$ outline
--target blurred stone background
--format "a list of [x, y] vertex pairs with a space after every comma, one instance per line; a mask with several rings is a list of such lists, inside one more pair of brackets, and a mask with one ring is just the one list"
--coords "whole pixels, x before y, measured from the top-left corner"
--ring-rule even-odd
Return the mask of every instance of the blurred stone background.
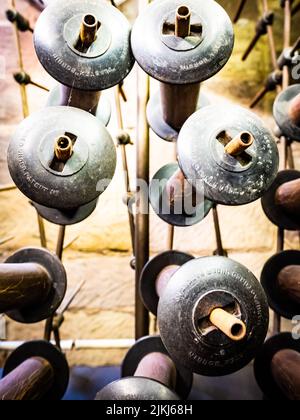
[[[88, 220], [67, 229], [66, 243], [77, 238], [64, 253], [64, 262], [67, 270], [70, 290], [85, 278], [86, 283], [66, 314], [66, 318], [61, 331], [63, 339], [134, 338], [134, 274], [129, 265], [132, 255], [127, 213], [122, 201], [124, 192], [120, 154], [119, 162], [113, 183], [101, 198], [97, 210]], [[241, 56], [253, 36], [256, 20], [261, 10], [261, 1], [248, 1], [241, 20], [235, 25], [236, 41], [234, 52], [227, 66], [216, 76], [204, 83], [203, 88], [213, 103], [235, 102], [247, 106], [251, 99], [260, 88], [271, 67], [267, 37], [262, 38], [245, 64], [241, 60]], [[219, 212], [223, 240], [230, 257], [246, 265], [259, 278], [263, 264], [275, 251], [276, 228], [267, 220], [261, 208], [260, 201], [250, 205], [236, 208], [220, 207]], [[17, 69], [17, 54], [12, 26], [5, 20], [4, 12], [11, 1], [2, 0], [0, 6], [0, 91], [1, 95], [0, 110], [0, 186], [11, 182], [6, 162], [6, 150], [11, 136], [22, 117], [19, 89], [12, 76]], [[1, 261], [21, 246], [39, 246], [39, 241], [36, 214], [24, 196], [16, 190], [0, 194], [0, 255]], [[196, 256], [211, 255], [215, 247], [215, 236], [211, 214], [196, 227], [182, 229], [177, 228], [175, 232], [175, 248], [192, 253]], [[124, 350], [84, 350], [68, 352], [68, 359], [71, 364], [84, 363], [92, 365], [117, 364], [122, 360]], [[24, 55], [25, 68], [33, 80], [50, 88], [55, 86], [55, 81], [46, 74], [36, 58], [30, 33], [23, 33], [21, 39]], [[129, 102], [122, 104], [126, 128], [135, 143], [136, 107], [136, 67], [126, 80], [124, 86]], [[174, 147], [151, 133], [151, 174], [155, 173], [160, 167], [174, 159]], [[7, 321], [8, 340], [41, 339], [43, 332], [43, 324], [26, 326]], [[167, 249], [167, 226], [151, 213], [151, 252], [155, 254]], [[46, 103], [47, 93], [33, 87], [28, 87], [30, 111], [40, 110]], [[275, 32], [278, 54], [282, 48], [282, 11], [277, 0], [273, 0], [268, 3], [276, 13]], [[272, 129], [274, 124], [271, 113], [274, 94], [269, 94], [256, 110]], [[16, 0], [18, 10], [30, 19], [33, 27], [39, 13], [24, 0]], [[136, 15], [136, 0], [128, 0], [120, 7], [132, 23]], [[48, 247], [54, 251], [58, 230], [56, 226], [46, 223]], [[133, 188], [135, 180], [135, 146], [128, 146], [128, 158]], [[109, 128], [112, 134], [116, 133], [116, 121], [113, 90], [103, 93], [111, 99], [113, 114]], [[299, 248], [299, 234], [287, 233], [286, 248]], [[232, 17], [236, 9], [237, 2], [232, 0], [218, 1]], [[299, 34], [300, 14], [293, 19], [293, 40]], [[297, 168], [300, 162], [300, 149], [295, 144], [294, 151]], [[151, 89], [157, 89], [154, 81]]]

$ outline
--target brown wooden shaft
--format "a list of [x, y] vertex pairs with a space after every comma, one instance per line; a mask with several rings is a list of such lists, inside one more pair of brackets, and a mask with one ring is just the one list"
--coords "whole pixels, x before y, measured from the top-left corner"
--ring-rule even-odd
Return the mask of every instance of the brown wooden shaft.
[[175, 28], [175, 36], [180, 37], [184, 38], [190, 35], [190, 28], [191, 12], [188, 6], [183, 5], [178, 7], [176, 11]]
[[282, 270], [280, 272], [278, 276], [278, 284], [283, 293], [290, 299], [294, 301], [300, 305], [300, 265], [292, 265], [286, 267]]
[[97, 32], [99, 28], [99, 23], [97, 19], [94, 15], [90, 14], [87, 14], [83, 17], [80, 29], [80, 39], [84, 47], [89, 47], [96, 40]]
[[272, 360], [271, 365], [271, 369], [273, 377], [278, 386], [284, 394], [289, 400], [300, 401], [300, 354], [294, 350], [286, 349], [276, 353]]
[[20, 264], [0, 264], [0, 314], [11, 310], [25, 308], [25, 307], [45, 301], [50, 291], [51, 283], [49, 276], [45, 269], [41, 266], [35, 263], [24, 263]]
[[281, 206], [287, 211], [295, 215], [299, 215], [300, 209], [300, 178], [292, 181], [285, 183], [278, 188], [276, 192], [275, 199], [276, 204]]
[[86, 111], [94, 115], [96, 115], [101, 93], [100, 91], [95, 92], [85, 91], [68, 87], [63, 85], [61, 85], [60, 91], [61, 89], [60, 101], [59, 105], [64, 106], [69, 106], [81, 109]]
[[56, 139], [54, 149], [55, 155], [58, 160], [62, 162], [66, 162], [72, 155], [73, 151], [73, 146], [72, 141], [68, 136], [64, 135]]
[[210, 322], [221, 331], [229, 338], [233, 341], [240, 341], [244, 339], [246, 335], [246, 327], [244, 323], [234, 315], [228, 312], [221, 308], [217, 308], [212, 311], [210, 315]]
[[166, 287], [174, 273], [178, 270], [179, 266], [175, 265], [172, 265], [165, 267], [161, 272], [157, 278], [155, 288], [156, 286], [156, 292], [159, 297], [161, 297]]
[[289, 116], [292, 121], [296, 126], [300, 127], [300, 94], [298, 94], [291, 102], [289, 108]]
[[163, 118], [167, 124], [171, 126], [174, 130], [179, 131], [182, 127], [186, 120], [195, 112], [197, 108], [198, 100], [200, 89], [200, 83], [183, 85], [179, 85], [164, 83], [160, 83], [161, 100], [162, 102]]
[[52, 368], [48, 361], [42, 358], [35, 357], [27, 360], [10, 373], [0, 381], [0, 400], [40, 400], [47, 392], [53, 384], [54, 377], [54, 373]]
[[251, 133], [245, 131], [240, 133], [235, 137], [227, 144], [225, 148], [225, 152], [233, 156], [237, 156], [244, 152], [246, 150], [253, 144], [254, 140], [254, 139]]
[[175, 389], [176, 379], [176, 368], [173, 361], [170, 358], [170, 357], [162, 353], [150, 353], [142, 359], [138, 366], [134, 376], [139, 377], [144, 377], [153, 379], [158, 381], [165, 385], [171, 389]]

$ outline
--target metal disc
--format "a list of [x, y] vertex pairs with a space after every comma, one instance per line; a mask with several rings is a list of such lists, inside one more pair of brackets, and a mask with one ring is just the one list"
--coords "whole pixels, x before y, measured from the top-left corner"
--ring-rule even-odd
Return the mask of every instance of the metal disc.
[[[107, 89], [120, 83], [129, 73], [133, 67], [134, 61], [130, 46], [130, 26], [124, 15], [116, 8], [106, 2], [95, 0], [54, 0], [42, 13], [37, 22], [34, 33], [34, 42], [37, 55], [45, 69], [54, 79], [67, 86], [83, 90], [97, 91]], [[101, 24], [96, 40], [85, 54], [79, 52], [74, 47], [79, 36], [81, 19], [87, 14], [93, 14]]]
[[104, 387], [101, 391], [99, 391], [95, 399], [99, 401], [104, 400], [104, 401], [117, 400], [124, 400], [143, 401], [152, 400], [156, 401], [161, 400], [179, 401], [180, 399], [174, 392], [164, 385], [152, 379], [139, 377], [128, 377], [113, 382]]
[[[133, 27], [131, 39], [133, 53], [137, 61], [144, 71], [154, 78], [163, 82], [174, 84], [184, 84], [201, 82], [208, 79], [221, 70], [231, 56], [234, 43], [234, 37], [232, 24], [225, 10], [216, 2], [212, 0], [206, 0], [205, 3], [193, 0], [186, 0], [183, 4], [191, 9], [191, 25], [198, 25], [200, 32], [184, 39], [178, 37], [165, 31], [166, 24], [175, 24], [175, 14], [178, 7], [182, 5], [182, 0], [165, 0], [158, 2], [154, 2], [147, 6], [138, 17]], [[174, 15], [174, 23], [172, 18]]]
[[[111, 106], [109, 101], [105, 96], [101, 95], [100, 98], [99, 104], [97, 110], [96, 117], [106, 126], [107, 126], [110, 120], [111, 116]], [[46, 106], [59, 106], [61, 101], [60, 94], [60, 87], [61, 86], [57, 85], [49, 92], [49, 94]]]
[[[8, 164], [10, 173], [16, 185], [30, 200], [47, 207], [58, 209], [73, 209], [84, 205], [96, 199], [107, 187], [114, 174], [116, 165], [116, 152], [114, 144], [110, 135], [104, 126], [97, 118], [86, 112], [75, 108], [59, 106], [46, 108], [30, 116], [19, 125], [10, 143], [8, 151]], [[64, 166], [62, 173], [50, 168], [54, 158], [54, 148], [55, 140], [61, 135], [68, 135], [73, 141], [74, 145], [73, 154]]]
[[32, 202], [32, 204], [35, 208], [40, 216], [50, 222], [62, 226], [67, 226], [76, 224], [81, 222], [88, 218], [92, 214], [96, 208], [98, 203], [98, 198], [90, 203], [87, 204], [76, 209], [70, 210], [62, 211], [55, 209], [46, 207]]
[[54, 374], [54, 382], [51, 388], [41, 399], [51, 401], [62, 399], [67, 389], [69, 381], [69, 368], [65, 356], [55, 347], [47, 341], [32, 341], [24, 344], [17, 348], [7, 359], [4, 368], [3, 377], [7, 376], [11, 372], [28, 359], [35, 357], [39, 357], [47, 360], [52, 367]]
[[66, 292], [67, 284], [67, 279], [64, 267], [56, 255], [45, 249], [33, 248], [23, 248], [8, 258], [5, 263], [11, 264], [32, 263], [36, 263], [45, 268], [51, 280], [51, 290], [46, 300], [32, 306], [17, 310], [10, 311], [5, 314], [10, 317], [10, 318], [18, 322], [27, 324], [40, 322], [48, 318], [53, 315], [63, 301]]
[[[133, 376], [139, 364], [144, 357], [151, 353], [162, 353], [169, 356], [169, 354], [164, 346], [160, 337], [158, 336], [148, 336], [140, 339], [136, 342], [134, 346], [130, 349], [126, 355], [122, 364], [122, 377], [128, 377]], [[189, 371], [180, 364], [175, 366], [177, 370], [175, 392], [179, 395], [181, 399], [186, 399], [191, 391], [193, 380], [193, 374]]]
[[[188, 369], [196, 373], [207, 376], [222, 376], [238, 371], [247, 365], [254, 357], [264, 342], [268, 330], [269, 316], [269, 310], [266, 297], [263, 290], [258, 281], [250, 271], [239, 263], [224, 257], [211, 256], [192, 260], [181, 267], [172, 277], [165, 290], [159, 302], [158, 311], [159, 328], [163, 342], [175, 363], [181, 363]], [[220, 331], [211, 325], [209, 330], [201, 328], [213, 310], [221, 307], [230, 307], [239, 318], [246, 324], [247, 330], [246, 337], [240, 341], [232, 341]]]
[[[147, 117], [149, 125], [156, 135], [165, 140], [169, 142], [176, 142], [178, 137], [179, 132], [172, 128], [163, 118], [163, 113], [162, 108], [160, 91], [158, 90], [151, 96], [147, 108]], [[210, 103], [209, 99], [205, 95], [200, 92], [199, 98], [197, 106], [197, 110], [204, 107], [209, 105]]]
[[281, 252], [271, 257], [264, 266], [261, 277], [261, 283], [266, 293], [270, 307], [278, 314], [285, 318], [290, 319], [299, 314], [300, 314], [300, 305], [288, 298], [279, 288], [277, 280], [279, 273], [286, 267], [292, 265], [300, 265], [300, 251], [292, 250]]
[[168, 266], [172, 265], [176, 265], [181, 266], [187, 262], [194, 258], [194, 257], [188, 254], [182, 252], [171, 250], [173, 251], [167, 251], [160, 254], [151, 259], [145, 266], [141, 274], [140, 281], [140, 295], [142, 299], [145, 306], [152, 314], [157, 315], [157, 310], [159, 301], [159, 297], [156, 292], [156, 281], [158, 277], [162, 270]]
[[293, 350], [300, 353], [300, 340], [295, 340], [290, 333], [286, 332], [274, 336], [267, 341], [257, 356], [254, 363], [254, 371], [257, 383], [265, 395], [269, 400], [287, 400], [286, 396], [282, 392], [274, 380], [271, 369], [271, 364], [272, 360], [276, 353], [282, 350], [288, 349]]
[[295, 215], [286, 211], [282, 206], [277, 204], [275, 199], [276, 193], [279, 187], [285, 183], [295, 180], [300, 178], [300, 172], [295, 170], [285, 170], [280, 172], [279, 172], [274, 182], [269, 189], [262, 198], [261, 202], [264, 211], [269, 220], [274, 224], [282, 229], [294, 231], [300, 230], [300, 215]]
[[274, 103], [273, 111], [274, 117], [281, 131], [282, 135], [286, 137], [291, 140], [300, 141], [300, 127], [297, 127], [290, 119], [288, 114], [289, 108], [291, 102], [300, 92], [300, 83], [295, 85], [291, 86], [278, 95]]
[[[194, 113], [186, 122], [180, 132], [177, 144], [178, 150], [179, 164], [188, 181], [192, 183], [196, 189], [204, 190], [204, 195], [217, 203], [227, 205], [243, 205], [259, 199], [272, 184], [278, 171], [279, 161], [278, 150], [272, 134], [264, 125], [260, 118], [246, 109], [236, 106], [219, 106], [208, 106]], [[234, 157], [226, 153], [222, 140], [225, 132], [231, 139], [243, 131], [248, 131], [254, 136], [254, 142], [241, 157]]]
[[164, 204], [165, 191], [166, 183], [170, 178], [178, 169], [178, 163], [173, 163], [164, 166], [155, 174], [151, 181], [149, 189], [149, 199], [152, 207], [155, 212], [162, 220], [171, 225], [182, 227], [191, 226], [197, 224], [205, 218], [213, 207], [213, 202], [204, 198], [204, 194], [201, 194], [202, 201], [196, 206], [194, 214], [187, 214], [183, 211], [178, 212], [179, 214], [175, 213], [170, 206]]

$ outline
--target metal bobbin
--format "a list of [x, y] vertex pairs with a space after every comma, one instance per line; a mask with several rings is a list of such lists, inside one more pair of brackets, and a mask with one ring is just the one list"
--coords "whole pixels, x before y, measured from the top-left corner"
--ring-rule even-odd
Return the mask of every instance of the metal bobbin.
[[158, 307], [158, 323], [162, 341], [175, 363], [180, 363], [195, 373], [208, 376], [222, 376], [238, 371], [248, 364], [254, 358], [264, 341], [268, 330], [269, 310], [266, 297], [262, 288], [252, 273], [242, 265], [225, 257], [204, 257], [187, 262], [175, 271], [168, 282], [161, 289]]
[[[197, 192], [184, 176], [177, 163], [173, 163], [164, 166], [155, 174], [151, 181], [149, 191], [149, 198], [152, 208], [159, 217], [167, 223], [173, 226], [178, 226], [182, 227], [195, 225], [205, 218], [209, 213], [213, 206], [213, 202], [205, 198], [203, 193]], [[173, 192], [170, 195], [170, 188]]]
[[300, 217], [299, 213], [300, 197], [300, 172], [295, 170], [284, 170], [279, 172], [274, 182], [262, 198], [261, 200], [263, 209], [266, 215], [271, 222], [282, 229], [294, 231], [300, 230]]
[[65, 356], [55, 347], [51, 344], [45, 341], [32, 341], [22, 345], [11, 354], [6, 361], [3, 372], [3, 378], [0, 382], [0, 396], [1, 400], [7, 399], [10, 400], [42, 400], [47, 401], [61, 400], [66, 392], [69, 380], [69, 368]]
[[113, 382], [100, 391], [95, 399], [99, 400], [125, 400], [178, 400], [187, 398], [191, 389], [193, 380], [193, 376], [191, 372], [184, 368], [174, 365], [159, 336], [149, 336], [138, 340], [134, 346], [129, 350], [122, 364], [122, 375], [123, 379]]
[[[71, 107], [51, 107], [31, 115], [20, 124], [10, 143], [8, 153], [8, 164], [10, 173], [15, 183], [21, 191], [32, 201], [43, 206], [60, 210], [73, 212], [82, 206], [90, 204], [92, 209], [96, 201], [108, 186], [114, 174], [116, 165], [116, 151], [111, 136], [101, 122], [87, 112]], [[65, 161], [58, 158], [55, 152], [56, 142], [60, 137], [72, 142], [73, 147], [71, 156]], [[19, 155], [19, 159], [14, 158]]]
[[299, 400], [299, 388], [300, 384], [299, 380], [300, 376], [299, 369], [300, 347], [300, 340], [295, 339], [291, 333], [285, 332], [272, 337], [265, 343], [255, 360], [254, 369], [256, 380], [259, 386], [268, 400], [281, 401], [285, 401], [293, 398]]
[[[206, 198], [219, 204], [230, 205], [241, 205], [250, 203], [260, 198], [270, 187], [275, 179], [278, 170], [279, 162], [278, 150], [273, 136], [261, 119], [248, 110], [237, 106], [227, 106], [219, 105], [206, 107], [194, 113], [186, 122], [180, 132], [177, 147], [179, 165], [184, 175], [199, 193], [203, 194]], [[228, 148], [232, 146], [235, 141], [235, 147], [239, 142], [240, 148], [232, 152]]]
[[267, 296], [270, 307], [278, 314], [284, 318], [291, 319], [300, 313], [300, 251], [292, 250], [288, 250], [279, 253], [271, 257], [266, 263], [263, 269], [261, 277], [261, 282]]
[[160, 90], [150, 99], [147, 110], [147, 115], [150, 126], [157, 135], [168, 141], [176, 141], [180, 129], [188, 117], [197, 109], [208, 104], [208, 100], [200, 93], [200, 83], [218, 73], [227, 62], [232, 52], [233, 46], [233, 29], [229, 18], [223, 8], [214, 1], [210, 0], [199, 2], [194, 0], [180, 1], [166, 0], [157, 4], [152, 2], [139, 16], [134, 25], [132, 33], [132, 47], [135, 58], [144, 71], [160, 82]]
[[46, 319], [53, 315], [62, 302], [66, 292], [67, 284], [66, 272], [60, 260], [53, 254], [45, 249], [33, 248], [23, 248], [11, 256], [2, 264], [0, 264], [0, 288], [6, 293], [1, 293], [0, 306], [0, 312], [5, 312], [7, 316], [16, 321], [22, 323], [35, 323]]

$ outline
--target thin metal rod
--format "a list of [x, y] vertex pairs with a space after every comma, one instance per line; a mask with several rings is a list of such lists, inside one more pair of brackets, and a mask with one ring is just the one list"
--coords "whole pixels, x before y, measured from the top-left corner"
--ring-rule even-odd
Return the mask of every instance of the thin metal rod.
[[174, 245], [174, 241], [175, 227], [171, 225], [168, 225], [168, 231], [167, 246], [168, 250], [173, 250]]
[[[273, 68], [274, 70], [278, 70], [279, 69], [277, 61], [277, 57], [275, 41], [273, 28], [272, 25], [268, 25], [267, 28], [268, 39], [270, 52]], [[268, 0], [262, 0], [263, 5], [263, 9], [264, 13], [267, 13], [269, 11]], [[280, 86], [279, 89], [280, 91]]]
[[[291, 1], [289, 0], [285, 0], [284, 11], [284, 49], [286, 49], [290, 47], [291, 43]], [[290, 82], [290, 73], [289, 68], [286, 64], [283, 69], [283, 90], [284, 90], [289, 86]]]
[[16, 185], [12, 184], [8, 185], [0, 186], [0, 192], [6, 192], [11, 191], [17, 189]]
[[58, 239], [57, 238], [56, 254], [61, 261], [62, 259], [64, 247], [64, 242], [66, 230], [66, 226], [59, 226]]
[[3, 245], [8, 242], [14, 239], [16, 237], [12, 236], [10, 236], [3, 239], [0, 239], [0, 245]]
[[[139, 292], [139, 286], [141, 273], [145, 265], [148, 261], [150, 252], [149, 239], [149, 201], [148, 194], [144, 188], [138, 188], [139, 197], [136, 203], [136, 212], [135, 237], [136, 251], [135, 272], [136, 276], [135, 283], [135, 338], [138, 339], [149, 334], [149, 314], [142, 301]], [[137, 186], [141, 181], [149, 186], [150, 156], [150, 132], [146, 114], [146, 109], [150, 94], [150, 77], [138, 70], [137, 86], [138, 96], [138, 102], [137, 107], [138, 111], [137, 132], [137, 170], [136, 174], [137, 178]], [[149, 4], [148, 0], [139, 0], [139, 12]]]
[[27, 360], [20, 365], [1, 380], [0, 381], [0, 400], [12, 401], [13, 400], [39, 400], [43, 397], [53, 384], [54, 378], [54, 372], [52, 367], [46, 359], [35, 357]]
[[221, 233], [219, 219], [217, 207], [216, 203], [213, 207], [212, 212], [213, 210], [213, 216], [215, 232], [216, 235], [217, 255], [222, 256], [223, 256], [226, 254], [223, 247]]
[[233, 20], [234, 23], [237, 23], [240, 18], [240, 17], [247, 2], [247, 0], [240, 0], [240, 2], [238, 6], [238, 8], [236, 12], [235, 16]]
[[[121, 152], [122, 162], [124, 179], [125, 189], [128, 198], [132, 193], [130, 181], [128, 164], [127, 153], [125, 144], [121, 144], [119, 145]], [[118, 85], [114, 91], [118, 125], [119, 130], [124, 130], [124, 124], [122, 111], [120, 97], [120, 89]], [[127, 202], [128, 216], [130, 230], [131, 240], [133, 255], [135, 255], [135, 227], [134, 216], [131, 209]]]
[[[277, 253], [282, 252], [284, 249], [284, 243], [285, 233], [283, 229], [279, 228], [277, 230]], [[279, 314], [277, 314], [274, 310], [273, 315], [273, 335], [279, 334], [281, 330], [281, 318]]]

